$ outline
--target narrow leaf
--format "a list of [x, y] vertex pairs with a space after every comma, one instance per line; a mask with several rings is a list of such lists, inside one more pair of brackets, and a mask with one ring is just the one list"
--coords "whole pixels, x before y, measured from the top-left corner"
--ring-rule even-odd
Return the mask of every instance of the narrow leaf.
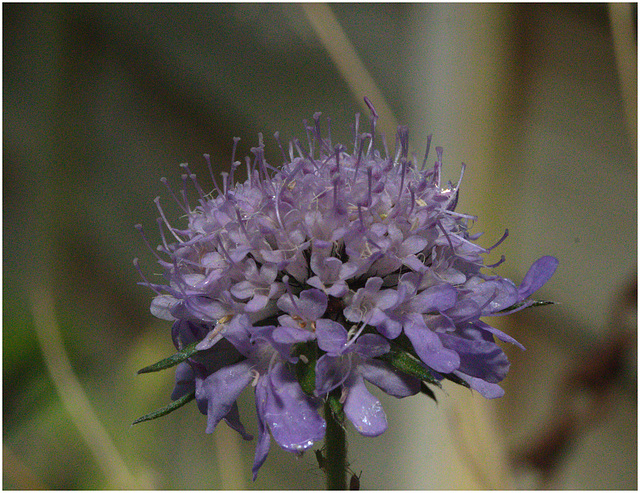
[[526, 301], [526, 300], [515, 303], [509, 307], [503, 309], [493, 314], [495, 315], [500, 314], [509, 314], [517, 311], [521, 309], [550, 305], [555, 304], [556, 303], [552, 301], [536, 300], [532, 300]]
[[186, 404], [195, 398], [195, 391], [172, 402], [163, 408], [159, 409], [139, 418], [131, 424], [134, 425], [146, 421], [152, 420], [161, 417], [170, 413]]
[[137, 373], [139, 374], [153, 372], [163, 370], [175, 366], [189, 358], [198, 351], [196, 348], [197, 342], [194, 342], [173, 355], [147, 367], [140, 369]]
[[392, 349], [389, 353], [385, 354], [381, 358], [386, 361], [394, 367], [402, 372], [432, 384], [440, 386], [439, 382], [428, 369], [423, 366], [420, 362], [411, 355], [405, 351]]

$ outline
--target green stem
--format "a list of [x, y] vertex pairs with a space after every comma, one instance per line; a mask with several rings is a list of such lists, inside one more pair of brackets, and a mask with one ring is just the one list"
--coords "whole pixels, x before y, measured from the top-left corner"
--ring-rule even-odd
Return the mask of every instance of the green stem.
[[347, 490], [347, 485], [346, 479], [347, 473], [347, 463], [346, 456], [347, 450], [345, 430], [342, 423], [335, 414], [330, 404], [331, 397], [329, 397], [325, 403], [324, 408], [324, 414], [326, 425], [324, 467], [327, 477], [327, 490]]

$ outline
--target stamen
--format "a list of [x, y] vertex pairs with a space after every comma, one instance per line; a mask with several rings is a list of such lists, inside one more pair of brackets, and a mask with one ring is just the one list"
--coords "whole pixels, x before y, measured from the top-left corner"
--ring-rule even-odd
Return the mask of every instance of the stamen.
[[227, 259], [233, 266], [237, 263], [233, 261], [233, 260], [225, 247], [219, 234], [217, 234], [214, 241], [217, 243], [217, 248], [219, 248]]
[[183, 243], [183, 241], [177, 234], [168, 221], [161, 206], [160, 205], [160, 198], [159, 196], [154, 199], [154, 200], [160, 213], [161, 217], [169, 230], [173, 235], [179, 243]]
[[328, 126], [327, 133], [328, 133], [327, 140], [327, 149], [329, 149], [333, 148], [332, 144], [331, 133], [331, 120], [328, 116], [327, 118], [327, 122]]
[[252, 239], [249, 234], [247, 230], [243, 220], [241, 216], [240, 210], [236, 208], [236, 214], [238, 221], [239, 224], [242, 231], [245, 236], [249, 241], [251, 243]]
[[404, 186], [407, 162], [405, 158], [403, 156], [401, 166], [401, 180], [400, 184], [398, 197], [396, 201], [397, 202], [399, 203], [401, 198]]
[[427, 161], [430, 148], [432, 140], [432, 134], [431, 134], [427, 136], [427, 144], [425, 153], [423, 161], [421, 168], [421, 172], [425, 168]]
[[280, 192], [282, 191], [282, 187], [280, 187], [280, 188], [276, 190], [276, 194], [274, 199], [275, 203], [276, 216], [281, 229], [285, 230], [285, 228], [282, 221], [280, 213], [279, 205], [280, 199]]
[[148, 248], [152, 253], [158, 260], [162, 260], [156, 252], [156, 250], [152, 248], [144, 232], [142, 224], [136, 224], [134, 227], [141, 235], [144, 242]]
[[458, 201], [459, 191], [466, 167], [465, 163], [462, 163], [461, 168], [460, 176], [457, 184], [453, 190], [452, 194], [448, 200], [443, 207], [445, 209], [454, 210], [456, 206]]
[[221, 172], [220, 175], [222, 176], [223, 190], [223, 196], [226, 197], [227, 195], [228, 185], [228, 181], [229, 173], [225, 172]]
[[281, 151], [283, 156], [283, 163], [285, 164], [289, 164], [289, 162], [287, 160], [286, 154], [283, 148], [279, 136], [280, 138], [280, 136], [279, 132], [275, 132], [274, 135], [275, 141], [276, 139], [277, 144]]
[[372, 115], [370, 121], [371, 119], [371, 143], [373, 144], [375, 138], [375, 134], [376, 124], [379, 117], [379, 116], [376, 111], [374, 106], [367, 96], [365, 96], [364, 99], [365, 103], [371, 111]]
[[488, 265], [486, 267], [491, 269], [496, 267], [502, 264], [506, 259], [505, 255], [501, 255], [501, 257], [499, 261], [494, 264]]
[[134, 258], [133, 262], [134, 266], [143, 280], [145, 281], [141, 284], [151, 289], [158, 294], [162, 294], [164, 286], [160, 286], [155, 284], [150, 283], [146, 277], [142, 272], [140, 267], [138, 258]]
[[498, 246], [508, 237], [509, 233], [508, 229], [505, 229], [505, 231], [502, 237], [492, 246], [486, 249], [487, 251], [488, 252], [489, 252], [494, 249]]
[[455, 249], [452, 242], [449, 234], [441, 223], [442, 222], [438, 219], [436, 222], [436, 226], [439, 227], [445, 236], [448, 242], [451, 249], [452, 253], [455, 252]]
[[354, 154], [358, 152], [359, 131], [359, 127], [360, 113], [356, 113], [355, 118], [355, 123], [353, 127], [352, 127], [354, 131]]
[[342, 387], [341, 394], [339, 401], [340, 404], [344, 404], [344, 403], [346, 400], [349, 391], [347, 387]]
[[289, 276], [285, 275], [282, 280], [293, 305], [295, 310], [296, 310], [297, 314], [301, 319], [303, 318], [300, 310], [296, 302], [290, 286], [288, 282], [289, 280]]
[[238, 137], [234, 137], [233, 140], [233, 144], [231, 160], [231, 164], [232, 168], [235, 162], [236, 162], [235, 157], [238, 143], [241, 139]]
[[[368, 323], [368, 319], [367, 321], [362, 323], [362, 324], [354, 336], [350, 338], [348, 342], [345, 345], [343, 351], [354, 343], [358, 338]], [[371, 318], [370, 316], [369, 319]]]
[[353, 181], [355, 182], [356, 181], [358, 172], [361, 161], [362, 154], [363, 148], [363, 143], [364, 137], [360, 135], [359, 137], [358, 135], [359, 145], [356, 146], [357, 155], [354, 173]]
[[440, 188], [441, 180], [442, 161], [443, 149], [441, 146], [436, 147], [437, 158], [436, 162], [434, 166], [434, 183], [436, 187]]
[[[209, 154], [204, 154], [203, 156], [207, 164], [210, 175], [215, 188], [218, 193], [219, 197], [222, 194], [217, 184], [212, 168]], [[234, 151], [235, 149], [235, 144], [234, 146]], [[235, 138], [234, 141], [235, 143]]]
[[314, 152], [314, 146], [312, 140], [312, 132], [313, 128], [309, 126], [307, 120], [303, 118], [302, 122], [307, 136], [308, 143], [308, 147], [310, 155], [313, 156]]
[[164, 233], [164, 228], [163, 230], [162, 225], [163, 221], [162, 218], [157, 218], [156, 220], [159, 230], [161, 237], [162, 242], [167, 252], [170, 250]]
[[314, 113], [313, 118], [315, 123], [314, 130], [314, 139], [316, 140], [319, 147], [319, 154], [323, 153], [322, 152], [322, 142], [320, 124], [320, 117], [322, 114], [321, 112], [318, 112]]
[[251, 376], [253, 377], [251, 383], [252, 387], [256, 387], [258, 383], [260, 377], [260, 373], [255, 369], [253, 367], [250, 371]]
[[192, 180], [193, 183], [195, 188], [204, 202], [205, 199], [205, 195], [206, 195], [200, 186], [196, 179], [196, 175], [189, 169], [188, 163], [181, 163], [180, 166], [186, 169], [188, 173], [188, 177]]
[[189, 214], [190, 212], [188, 208], [188, 204], [183, 204], [178, 198], [175, 194], [170, 186], [166, 177], [162, 177], [160, 180], [167, 188], [174, 199], [185, 213]]

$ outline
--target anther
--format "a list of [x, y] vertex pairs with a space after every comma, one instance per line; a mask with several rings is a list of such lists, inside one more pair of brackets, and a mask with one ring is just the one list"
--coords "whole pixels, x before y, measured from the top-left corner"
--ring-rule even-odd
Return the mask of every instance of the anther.
[[421, 167], [421, 171], [423, 170], [426, 165], [430, 148], [432, 139], [432, 134], [431, 134], [427, 136], [427, 142], [426, 149], [422, 165]]

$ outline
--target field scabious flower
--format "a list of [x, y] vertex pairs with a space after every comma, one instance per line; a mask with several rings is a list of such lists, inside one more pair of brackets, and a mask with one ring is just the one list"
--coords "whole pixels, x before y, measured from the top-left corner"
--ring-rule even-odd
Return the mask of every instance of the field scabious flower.
[[[361, 132], [356, 116], [352, 153], [323, 134], [319, 112], [307, 128], [308, 146], [292, 140], [279, 168], [272, 167], [265, 159], [262, 135], [246, 162], [246, 181], [235, 181], [240, 162], [235, 160], [236, 139], [231, 169], [218, 185], [212, 172], [215, 193], [207, 194], [186, 164], [181, 194], [170, 191], [187, 218], [182, 229], [170, 224], [157, 198], [162, 242], [156, 255], [164, 273], [165, 284], [143, 283], [158, 294], [151, 304], [153, 315], [173, 322], [172, 335], [178, 354], [141, 371], [151, 371], [177, 365], [174, 403], [158, 414], [167, 413], [193, 398], [208, 421], [206, 431], [211, 433], [222, 419], [246, 439], [250, 439], [240, 420], [236, 399], [246, 387], [254, 388], [259, 434], [253, 470], [254, 478], [267, 456], [271, 437], [286, 451], [302, 452], [324, 437], [326, 424], [319, 410], [330, 399], [336, 414], [343, 412], [362, 435], [377, 436], [388, 427], [380, 401], [365, 387], [365, 380], [398, 399], [421, 392], [434, 396], [429, 387], [447, 379], [471, 388], [490, 399], [504, 394], [498, 383], [505, 378], [510, 364], [494, 338], [521, 346], [514, 339], [479, 319], [485, 316], [508, 313], [537, 304], [528, 297], [551, 277], [558, 263], [552, 256], [536, 260], [520, 285], [494, 274], [482, 258], [496, 247], [482, 248], [468, 230], [475, 217], [455, 211], [460, 185], [441, 184], [442, 148], [437, 148], [435, 165], [426, 167], [429, 145], [421, 168], [409, 158], [407, 127], [398, 127], [394, 154], [377, 150], [376, 111], [367, 100], [372, 113], [370, 132]], [[189, 182], [199, 196], [195, 205], [186, 200]]]

